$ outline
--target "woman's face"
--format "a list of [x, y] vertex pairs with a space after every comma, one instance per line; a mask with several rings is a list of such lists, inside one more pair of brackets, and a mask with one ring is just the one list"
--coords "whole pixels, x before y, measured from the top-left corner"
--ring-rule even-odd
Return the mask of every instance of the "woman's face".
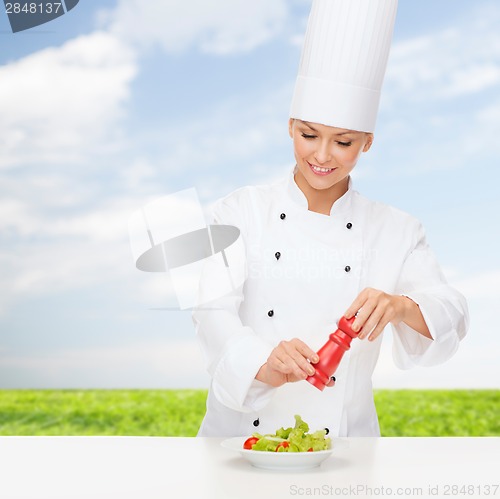
[[298, 169], [297, 173], [299, 177], [296, 182], [300, 185], [300, 181], [305, 180], [309, 186], [317, 190], [329, 189], [340, 182], [345, 181], [345, 186], [347, 190], [347, 178], [355, 166], [361, 153], [369, 150], [373, 140], [373, 134], [337, 128], [319, 124], [306, 122], [296, 119], [289, 119], [289, 133], [293, 141], [295, 157]]

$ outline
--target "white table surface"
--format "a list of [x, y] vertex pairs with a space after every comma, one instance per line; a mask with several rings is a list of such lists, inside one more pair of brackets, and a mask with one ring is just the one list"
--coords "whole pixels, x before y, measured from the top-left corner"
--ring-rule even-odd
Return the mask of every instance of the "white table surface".
[[500, 497], [500, 438], [356, 438], [342, 439], [342, 443], [320, 467], [310, 471], [290, 473], [255, 469], [235, 453], [220, 446], [222, 439], [192, 438], [113, 437], [0, 437], [0, 499], [32, 498], [63, 499], [83, 498], [152, 499], [215, 499], [317, 497]]

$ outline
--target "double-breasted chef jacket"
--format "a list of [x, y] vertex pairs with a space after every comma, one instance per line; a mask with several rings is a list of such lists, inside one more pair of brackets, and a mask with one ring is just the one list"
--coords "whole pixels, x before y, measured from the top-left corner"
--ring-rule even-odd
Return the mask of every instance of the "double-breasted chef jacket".
[[[335, 373], [336, 385], [320, 391], [305, 380], [274, 388], [255, 379], [257, 372], [280, 341], [299, 338], [316, 351], [327, 341], [337, 322], [362, 289], [369, 287], [409, 297], [419, 305], [433, 339], [426, 338], [403, 323], [393, 327], [393, 357], [397, 367], [430, 366], [444, 362], [454, 354], [468, 327], [467, 305], [463, 296], [448, 285], [433, 254], [427, 244], [422, 226], [415, 218], [390, 206], [368, 200], [353, 189], [351, 180], [348, 191], [332, 205], [330, 216], [309, 211], [306, 197], [294, 182], [294, 170], [288, 177], [271, 185], [243, 187], [217, 202], [213, 211], [215, 223], [233, 225], [240, 229], [246, 253], [244, 284], [225, 296], [193, 311], [193, 320], [207, 367], [212, 379], [207, 400], [207, 410], [198, 435], [215, 437], [248, 436], [254, 432], [273, 433], [280, 427], [293, 426], [295, 413], [301, 415], [313, 431], [327, 427], [330, 436], [379, 436], [380, 432], [373, 397], [371, 377], [379, 355], [382, 335], [372, 342], [354, 339]], [[211, 283], [201, 281], [201, 288]]]

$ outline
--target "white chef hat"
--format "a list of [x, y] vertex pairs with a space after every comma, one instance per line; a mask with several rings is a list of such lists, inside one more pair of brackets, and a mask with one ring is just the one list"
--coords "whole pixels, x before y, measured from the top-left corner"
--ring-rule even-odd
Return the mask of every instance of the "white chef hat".
[[313, 0], [291, 107], [290, 116], [301, 120], [358, 131], [374, 132], [381, 90], [389, 52], [397, 6], [397, 0]]

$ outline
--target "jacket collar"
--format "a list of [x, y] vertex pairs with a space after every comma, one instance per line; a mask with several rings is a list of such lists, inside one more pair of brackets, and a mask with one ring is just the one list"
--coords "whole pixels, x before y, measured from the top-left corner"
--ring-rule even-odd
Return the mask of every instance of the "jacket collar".
[[[287, 189], [287, 193], [294, 203], [299, 205], [307, 210], [308, 206], [307, 198], [295, 182], [294, 176], [297, 170], [297, 166], [294, 167], [289, 175]], [[352, 179], [349, 175], [348, 188], [347, 192], [336, 201], [332, 206], [330, 213], [330, 215], [339, 215], [345, 213], [350, 210], [352, 198], [354, 192]]]

